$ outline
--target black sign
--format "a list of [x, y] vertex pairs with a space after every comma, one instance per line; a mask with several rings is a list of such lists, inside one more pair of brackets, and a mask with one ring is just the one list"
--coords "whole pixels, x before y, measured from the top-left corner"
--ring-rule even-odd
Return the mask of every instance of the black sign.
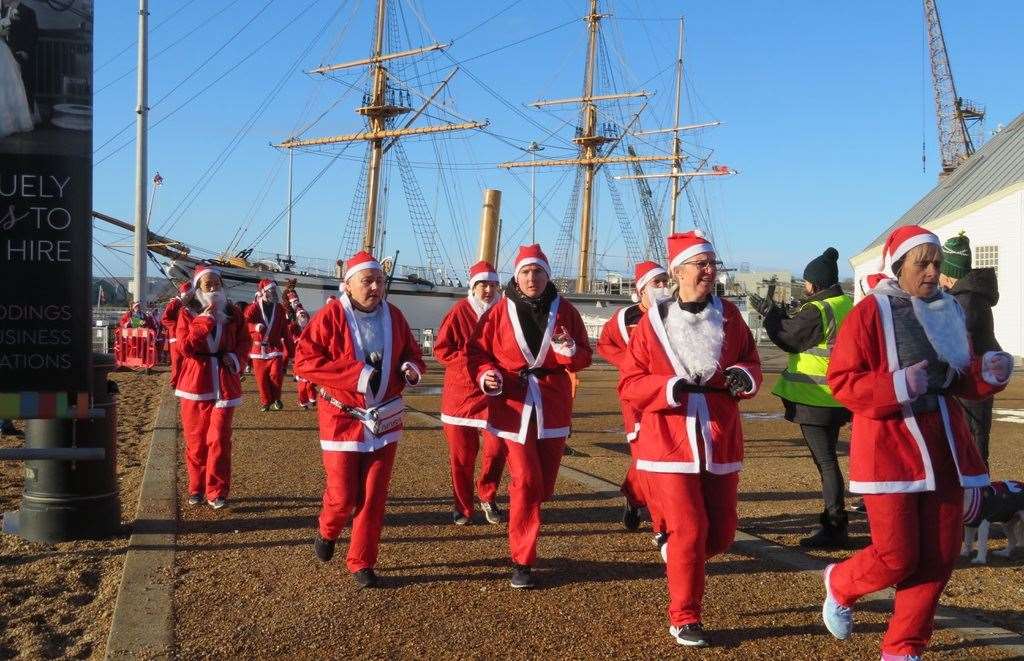
[[0, 284], [0, 392], [88, 392], [90, 380], [92, 229], [92, 0], [72, 0], [60, 3], [31, 0], [0, 0]]

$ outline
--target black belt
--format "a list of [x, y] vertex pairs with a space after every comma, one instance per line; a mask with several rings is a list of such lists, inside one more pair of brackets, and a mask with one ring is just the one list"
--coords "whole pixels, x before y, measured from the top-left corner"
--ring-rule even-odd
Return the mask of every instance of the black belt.
[[197, 356], [212, 358], [222, 359], [229, 352], [221, 351], [216, 352], [195, 352]]
[[519, 379], [526, 380], [530, 376], [541, 377], [564, 372], [564, 369], [545, 368], [539, 367], [535, 367], [533, 368], [524, 368], [518, 371]]

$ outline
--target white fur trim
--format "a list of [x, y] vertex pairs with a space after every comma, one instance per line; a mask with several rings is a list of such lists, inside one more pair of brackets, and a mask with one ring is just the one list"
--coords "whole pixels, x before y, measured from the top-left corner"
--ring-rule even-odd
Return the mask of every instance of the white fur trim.
[[370, 261], [366, 261], [355, 265], [350, 269], [347, 269], [344, 275], [343, 282], [347, 282], [355, 274], [368, 269], [375, 269], [381, 271], [383, 271], [380, 263], [374, 259]]
[[[383, 352], [381, 368], [381, 379], [379, 388], [376, 393], [369, 392], [368, 377], [364, 389], [359, 390], [364, 396], [367, 407], [380, 403], [382, 397], [387, 393], [392, 370], [393, 351], [392, 328], [390, 312], [390, 306], [386, 301], [382, 301], [380, 325], [383, 332]], [[343, 307], [349, 331], [356, 349], [357, 358], [365, 363], [368, 357], [358, 327], [355, 314], [350, 298], [347, 294], [343, 294], [337, 299]]]
[[[1009, 382], [1014, 370], [1013, 359], [1009, 353], [1001, 351], [988, 351], [982, 357], [982, 376], [985, 382], [993, 386], [1004, 386]], [[1004, 361], [1008, 367], [1008, 371], [1005, 380], [1001, 380], [997, 379], [992, 371], [992, 362], [997, 358]]]
[[192, 280], [191, 280], [193, 288], [198, 288], [198, 283], [201, 277], [207, 274], [214, 274], [222, 279], [222, 275], [220, 270], [214, 267], [207, 267], [201, 271], [194, 274]]
[[681, 376], [675, 376], [677, 377], [672, 377], [667, 380], [665, 388], [665, 395], [667, 404], [672, 407], [677, 407], [682, 404], [674, 398], [674, 385], [685, 378]]
[[172, 337], [168, 339], [169, 344], [170, 343], [174, 343], [177, 342], [177, 338], [176, 337]]
[[329, 452], [351, 452], [368, 453], [373, 452], [399, 440], [401, 434], [401, 430], [395, 430], [381, 437], [374, 437], [369, 433], [369, 440], [357, 441], [349, 440], [345, 441], [322, 439], [320, 441], [322, 451]]
[[699, 469], [697, 461], [689, 462], [673, 461], [658, 461], [638, 459], [636, 463], [637, 470], [659, 473], [698, 473]]
[[471, 277], [469, 281], [469, 285], [471, 288], [478, 282], [484, 281], [489, 282], [500, 282], [499, 275], [495, 272], [481, 272]]
[[892, 265], [915, 247], [925, 244], [931, 243], [941, 248], [941, 244], [936, 235], [930, 232], [923, 232], [923, 233], [912, 236], [905, 240], [895, 248], [891, 254], [885, 255], [886, 261], [883, 265], [883, 270], [892, 274]]
[[485, 419], [465, 418], [452, 416], [442, 413], [440, 417], [442, 422], [446, 424], [484, 429], [487, 427], [487, 422]]
[[357, 391], [361, 394], [366, 394], [369, 388], [369, 381], [374, 371], [370, 365], [365, 365], [361, 371], [357, 383]]
[[550, 278], [551, 274], [550, 266], [547, 261], [536, 257], [529, 257], [531, 258], [526, 258], [516, 263], [515, 268], [516, 275], [523, 267], [535, 264], [541, 266]]
[[405, 380], [407, 385], [414, 386], [419, 383], [422, 377], [422, 374], [418, 367], [412, 362], [407, 361], [402, 363], [400, 367], [400, 371], [404, 373], [406, 369], [411, 369], [416, 375], [415, 381], [409, 381], [407, 377]]
[[906, 373], [906, 369], [901, 369], [892, 373], [892, 377], [894, 388], [898, 403], [902, 405], [903, 404], [911, 401], [912, 399], [909, 393]]
[[871, 482], [850, 480], [849, 485], [851, 493], [866, 494], [915, 493], [929, 491], [927, 480], [905, 481], [886, 481]]
[[714, 249], [711, 243], [704, 243], [696, 244], [680, 252], [672, 258], [669, 265], [669, 269], [673, 269], [691, 257], [703, 253], [714, 253]]
[[678, 359], [684, 374], [691, 383], [703, 383], [712, 378], [718, 369], [721, 350], [724, 340], [724, 317], [720, 307], [709, 300], [707, 305], [700, 313], [694, 314], [686, 311], [676, 304], [670, 304], [664, 323], [669, 346]]
[[192, 401], [206, 401], [213, 400], [217, 398], [216, 394], [212, 392], [198, 394], [179, 389], [175, 389], [175, 396], [184, 399]]
[[635, 286], [636, 291], [638, 292], [653, 279], [661, 275], [667, 275], [667, 271], [660, 267], [651, 269], [638, 280], [636, 281]]
[[235, 407], [240, 406], [243, 400], [241, 397], [228, 400], [218, 399], [215, 404], [215, 408], [231, 408]]
[[251, 359], [270, 360], [279, 357], [283, 357], [283, 353], [279, 351], [272, 351], [274, 352], [252, 353], [248, 354], [249, 358]]
[[630, 340], [625, 318], [626, 316], [626, 311], [630, 308], [621, 308], [616, 314], [617, 327], [625, 344], [628, 345]]
[[743, 371], [748, 377], [752, 385], [750, 389], [743, 392], [744, 395], [752, 395], [756, 393], [758, 389], [758, 384], [751, 371], [740, 365], [732, 365], [726, 369], [737, 369]]

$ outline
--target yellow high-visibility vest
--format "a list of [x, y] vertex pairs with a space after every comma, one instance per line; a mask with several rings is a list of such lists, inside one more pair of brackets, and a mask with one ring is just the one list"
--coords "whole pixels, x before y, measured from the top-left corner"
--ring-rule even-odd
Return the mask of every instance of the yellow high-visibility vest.
[[802, 307], [801, 312], [809, 306], [818, 308], [822, 323], [822, 341], [817, 345], [803, 352], [790, 354], [787, 366], [774, 387], [772, 393], [794, 403], [824, 407], [842, 407], [832, 395], [826, 379], [831, 351], [841, 325], [853, 306], [853, 299], [849, 296], [844, 294], [820, 301], [810, 301]]

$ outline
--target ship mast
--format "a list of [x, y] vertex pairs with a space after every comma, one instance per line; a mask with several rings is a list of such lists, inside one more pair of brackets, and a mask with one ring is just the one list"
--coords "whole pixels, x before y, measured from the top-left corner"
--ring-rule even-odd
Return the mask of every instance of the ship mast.
[[303, 140], [291, 138], [275, 146], [292, 150], [298, 148], [364, 141], [370, 145], [366, 185], [367, 200], [362, 250], [374, 253], [381, 188], [381, 176], [385, 154], [399, 137], [482, 128], [488, 123], [471, 121], [411, 128], [412, 123], [445, 87], [454, 73], [450, 74], [413, 114], [412, 118], [400, 128], [388, 128], [388, 120], [412, 112], [413, 108], [402, 104], [401, 100], [389, 96], [389, 74], [385, 63], [397, 59], [445, 49], [451, 44], [437, 43], [405, 51], [385, 53], [384, 46], [387, 0], [377, 0], [374, 44], [370, 58], [316, 68], [309, 72], [325, 75], [334, 71], [361, 66], [370, 66], [372, 80], [370, 93], [365, 98], [365, 104], [356, 111], [368, 119], [368, 130], [363, 132]]

